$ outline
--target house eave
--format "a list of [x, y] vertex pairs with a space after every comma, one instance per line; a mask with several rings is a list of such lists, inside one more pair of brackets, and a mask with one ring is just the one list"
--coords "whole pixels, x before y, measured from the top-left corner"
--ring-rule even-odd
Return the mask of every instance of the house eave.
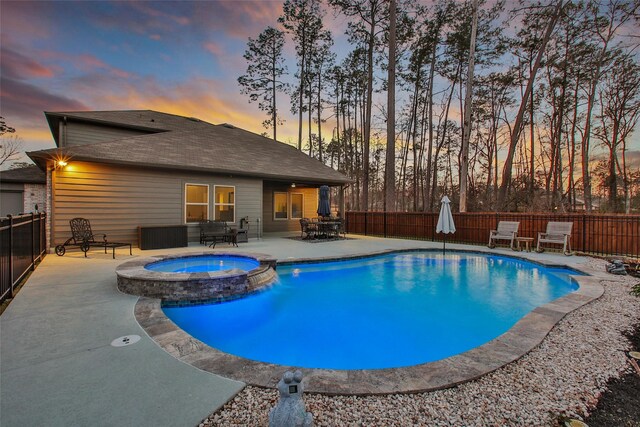
[[[341, 180], [333, 178], [316, 178], [305, 176], [244, 172], [230, 169], [218, 168], [206, 168], [194, 166], [167, 165], [148, 163], [118, 161], [114, 161], [107, 159], [95, 159], [90, 157], [77, 155], [70, 158], [69, 161], [77, 161], [102, 164], [115, 166], [132, 167], [157, 170], [172, 171], [191, 172], [202, 173], [235, 177], [254, 178], [272, 181], [285, 182], [310, 185], [320, 185], [324, 184], [337, 186], [352, 183], [352, 180]], [[42, 170], [46, 170], [46, 164], [48, 160], [55, 160], [51, 152], [28, 152], [27, 154]]]

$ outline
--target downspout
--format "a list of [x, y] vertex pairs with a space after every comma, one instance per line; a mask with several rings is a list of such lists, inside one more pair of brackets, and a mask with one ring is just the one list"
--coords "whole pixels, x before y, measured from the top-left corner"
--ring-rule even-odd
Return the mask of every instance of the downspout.
[[47, 161], [46, 166], [46, 178], [47, 192], [46, 196], [47, 200], [47, 221], [48, 229], [46, 235], [47, 241], [45, 247], [48, 248], [48, 253], [52, 253], [51, 248], [55, 246], [54, 241], [55, 229], [53, 217], [54, 217], [55, 195], [55, 161]]

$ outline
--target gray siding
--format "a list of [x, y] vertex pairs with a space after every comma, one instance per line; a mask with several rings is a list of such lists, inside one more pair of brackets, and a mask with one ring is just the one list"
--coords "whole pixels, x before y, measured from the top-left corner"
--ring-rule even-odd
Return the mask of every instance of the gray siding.
[[14, 216], [24, 212], [23, 207], [23, 192], [15, 190], [2, 190], [0, 193], [0, 216], [14, 215]]
[[65, 130], [60, 130], [64, 134], [60, 136], [60, 147], [72, 146], [97, 143], [121, 139], [127, 137], [148, 134], [149, 132], [131, 129], [118, 128], [111, 126], [103, 126], [94, 124], [79, 122], [69, 121], [66, 126], [66, 139], [64, 135]]
[[304, 217], [308, 218], [317, 217], [318, 197], [318, 188], [291, 188], [289, 185], [265, 181], [264, 185], [263, 200], [264, 201], [263, 208], [264, 232], [300, 231], [300, 224], [299, 219], [274, 220], [274, 212], [273, 208], [274, 196], [274, 192], [303, 193], [303, 207]]
[[[157, 171], [104, 165], [72, 161], [67, 168], [55, 172], [53, 179], [54, 186], [53, 211], [53, 232], [52, 245], [61, 243], [70, 237], [69, 220], [75, 217], [84, 217], [90, 220], [94, 233], [107, 234], [108, 240], [138, 243], [137, 226], [150, 226], [184, 224], [185, 183], [209, 184], [210, 202], [209, 213], [213, 215], [213, 195], [214, 185], [236, 185], [236, 221], [245, 216], [249, 216], [251, 222], [250, 237], [256, 237], [255, 221], [262, 211], [262, 181], [257, 179], [220, 177], [212, 175]], [[197, 223], [189, 226], [190, 241], [199, 241], [199, 232]]]

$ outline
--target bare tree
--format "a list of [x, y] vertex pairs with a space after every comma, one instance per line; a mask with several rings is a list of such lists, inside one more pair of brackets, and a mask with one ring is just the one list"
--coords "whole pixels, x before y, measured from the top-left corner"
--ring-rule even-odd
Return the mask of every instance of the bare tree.
[[364, 45], [367, 50], [367, 85], [364, 122], [362, 198], [362, 207], [365, 211], [369, 209], [369, 172], [371, 133], [372, 101], [374, 78], [373, 74], [374, 62], [374, 50], [378, 42], [378, 35], [384, 30], [383, 25], [386, 21], [386, 8], [383, 0], [328, 0], [330, 4], [347, 16], [356, 18], [349, 23], [349, 31], [351, 40]]
[[536, 74], [541, 64], [545, 49], [557, 22], [562, 12], [563, 5], [563, 1], [559, 0], [551, 17], [548, 24], [543, 38], [541, 42], [536, 60], [531, 70], [529, 78], [515, 121], [511, 135], [508, 153], [504, 164], [501, 184], [499, 189], [498, 200], [498, 208], [502, 210], [506, 210], [507, 201], [509, 188], [511, 184], [513, 161], [517, 144], [524, 124], [523, 119], [528, 102], [531, 95]]
[[293, 110], [298, 113], [298, 149], [302, 151], [302, 134], [303, 112], [305, 109], [303, 97], [309, 83], [306, 73], [309, 67], [308, 63], [309, 59], [309, 52], [315, 44], [323, 26], [322, 21], [323, 13], [321, 9], [319, 0], [286, 0], [283, 6], [283, 14], [278, 20], [291, 35], [295, 43], [296, 55], [297, 53], [299, 70], [297, 76], [299, 79], [299, 86], [292, 96], [297, 96], [297, 105], [293, 104]]
[[7, 162], [17, 160], [21, 158], [21, 154], [23, 147], [23, 140], [17, 135], [15, 135], [15, 129], [7, 125], [4, 118], [0, 116], [0, 167]]
[[[640, 67], [630, 56], [619, 54], [610, 70], [603, 79], [604, 87], [599, 96], [600, 110], [599, 120], [601, 124], [594, 131], [594, 136], [601, 141], [608, 151], [608, 174], [605, 179], [608, 189], [609, 200], [608, 205], [611, 210], [630, 212], [629, 173], [626, 160], [626, 144], [638, 121], [640, 114]], [[618, 193], [618, 183], [621, 177], [623, 187], [624, 199], [624, 209], [621, 208]]]
[[593, 34], [600, 45], [600, 50], [595, 53], [590, 64], [592, 72], [589, 81], [587, 112], [582, 144], [582, 175], [586, 210], [590, 212], [592, 208], [591, 191], [591, 179], [589, 170], [590, 142], [592, 122], [592, 113], [596, 100], [596, 91], [600, 80], [606, 69], [606, 65], [610, 60], [611, 45], [614, 38], [625, 23], [635, 18], [640, 4], [637, 0], [611, 0], [605, 5], [601, 0], [588, 3], [588, 9], [592, 15], [592, 19], [587, 22], [587, 30]]

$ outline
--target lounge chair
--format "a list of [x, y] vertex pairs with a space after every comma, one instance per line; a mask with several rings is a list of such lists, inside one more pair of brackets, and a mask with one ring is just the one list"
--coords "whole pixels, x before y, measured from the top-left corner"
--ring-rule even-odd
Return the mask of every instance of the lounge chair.
[[491, 248], [495, 248], [496, 244], [495, 243], [496, 240], [510, 240], [510, 247], [514, 250], [514, 243], [517, 236], [519, 225], [519, 221], [500, 221], [498, 224], [497, 230], [491, 230], [490, 233], [488, 247]]
[[213, 220], [206, 220], [199, 223], [200, 231], [200, 243], [205, 245], [210, 241], [209, 246], [215, 248], [216, 243], [221, 242], [232, 242], [232, 235], [230, 230], [225, 221]]
[[132, 245], [129, 243], [111, 242], [107, 240], [106, 234], [102, 234], [101, 238], [97, 239], [91, 228], [89, 219], [79, 218], [74, 218], [69, 221], [72, 234], [72, 237], [68, 239], [62, 244], [55, 247], [55, 253], [59, 256], [64, 256], [66, 252], [66, 247], [79, 247], [86, 258], [91, 246], [98, 246], [104, 248], [105, 254], [107, 253], [107, 248], [111, 248], [113, 257], [115, 260], [115, 248], [120, 247], [129, 246], [130, 251], [130, 255], [132, 255]]
[[536, 251], [541, 252], [545, 251], [541, 247], [541, 243], [559, 244], [563, 245], [563, 253], [566, 255], [571, 255], [570, 241], [573, 222], [556, 222], [550, 221], [547, 225], [546, 233], [538, 233], [538, 239]]

